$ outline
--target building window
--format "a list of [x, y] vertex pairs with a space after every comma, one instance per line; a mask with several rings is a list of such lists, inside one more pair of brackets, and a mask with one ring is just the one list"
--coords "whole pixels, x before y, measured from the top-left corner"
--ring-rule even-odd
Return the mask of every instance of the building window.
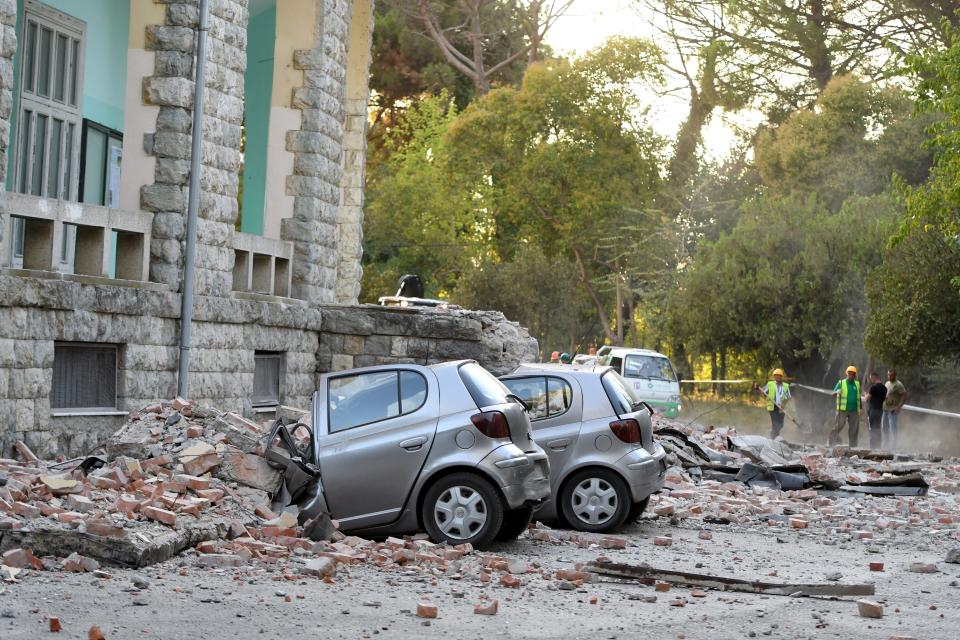
[[276, 406], [280, 404], [280, 380], [282, 364], [282, 352], [255, 351], [254, 387], [252, 401], [254, 407]]
[[116, 410], [117, 366], [118, 350], [116, 345], [82, 343], [56, 342], [54, 353], [53, 380], [50, 403], [53, 410], [71, 410], [92, 412]]
[[79, 200], [83, 202], [115, 208], [119, 207], [120, 189], [120, 178], [123, 138], [122, 133], [88, 120], [84, 119], [81, 146], [81, 158], [79, 182], [80, 186]]
[[36, 0], [26, 0], [20, 54], [20, 83], [14, 180], [15, 190], [37, 196], [75, 200], [79, 143], [85, 23], [44, 5]]

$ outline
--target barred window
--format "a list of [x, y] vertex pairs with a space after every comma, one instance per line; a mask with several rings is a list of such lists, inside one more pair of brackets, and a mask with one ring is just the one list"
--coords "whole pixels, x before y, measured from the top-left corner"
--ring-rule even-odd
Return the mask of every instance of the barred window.
[[278, 352], [255, 351], [254, 386], [253, 396], [251, 402], [253, 406], [276, 406], [280, 404], [280, 379], [282, 360], [282, 353]]
[[116, 345], [83, 343], [55, 342], [54, 349], [53, 381], [50, 401], [52, 409], [95, 410], [115, 410], [117, 405], [117, 363], [118, 351]]

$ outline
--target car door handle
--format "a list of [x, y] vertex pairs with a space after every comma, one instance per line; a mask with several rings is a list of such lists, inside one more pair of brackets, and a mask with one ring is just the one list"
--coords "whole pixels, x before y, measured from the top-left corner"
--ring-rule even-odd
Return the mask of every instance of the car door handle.
[[570, 439], [557, 439], [559, 440], [554, 440], [547, 443], [547, 447], [555, 451], [561, 451], [565, 449], [570, 443]]
[[409, 451], [416, 451], [420, 449], [427, 442], [427, 438], [424, 436], [421, 436], [412, 438], [399, 442], [399, 446]]

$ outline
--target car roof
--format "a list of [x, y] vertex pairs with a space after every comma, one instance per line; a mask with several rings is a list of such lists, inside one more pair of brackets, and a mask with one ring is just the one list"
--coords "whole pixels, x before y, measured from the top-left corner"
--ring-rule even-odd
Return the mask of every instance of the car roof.
[[653, 350], [637, 348], [619, 347], [611, 347], [602, 355], [606, 355], [610, 354], [619, 356], [632, 354], [639, 355], [645, 355], [666, 358], [668, 357], [664, 354]]
[[605, 365], [587, 364], [567, 364], [545, 363], [522, 363], [509, 375], [525, 373], [550, 373], [584, 375], [599, 375], [613, 368]]

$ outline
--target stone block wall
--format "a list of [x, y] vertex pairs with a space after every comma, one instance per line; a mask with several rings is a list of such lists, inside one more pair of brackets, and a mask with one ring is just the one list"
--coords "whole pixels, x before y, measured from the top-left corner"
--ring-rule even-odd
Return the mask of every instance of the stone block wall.
[[[195, 287], [198, 295], [229, 296], [232, 288], [233, 237], [238, 211], [239, 171], [242, 159], [240, 151], [248, 13], [247, 0], [215, 0], [210, 6], [205, 92], [200, 201], [198, 220]], [[194, 91], [196, 33], [199, 13], [196, 0], [162, 0], [166, 5], [164, 24], [149, 26], [147, 34], [147, 48], [156, 52], [154, 75], [143, 79], [143, 99], [146, 104], [160, 107], [155, 133], [144, 141], [147, 152], [157, 157], [154, 182], [141, 188], [141, 208], [155, 213], [151, 254], [151, 280], [179, 290], [182, 278], [186, 225]]]
[[[180, 295], [154, 284], [130, 287], [0, 275], [0, 289], [6, 293], [0, 301], [0, 457], [9, 455], [14, 440], [22, 439], [40, 455], [83, 455], [93, 450], [125, 420], [123, 413], [176, 395]], [[463, 358], [475, 359], [496, 374], [509, 372], [520, 362], [537, 358], [537, 344], [525, 330], [496, 312], [418, 310], [365, 306], [288, 304], [275, 301], [197, 297], [191, 354], [191, 398], [224, 409], [245, 410], [253, 393], [254, 355], [257, 350], [283, 353], [280, 403], [308, 408], [321, 372], [386, 363], [430, 363]], [[54, 362], [54, 344], [61, 341], [118, 345], [118, 415], [52, 415], [50, 404]]]
[[8, 223], [8, 218], [5, 211], [4, 202], [5, 181], [7, 174], [7, 152], [10, 139], [10, 119], [13, 107], [12, 102], [12, 93], [14, 82], [14, 66], [13, 59], [17, 48], [16, 21], [16, 0], [0, 0], [0, 244], [3, 243]]

